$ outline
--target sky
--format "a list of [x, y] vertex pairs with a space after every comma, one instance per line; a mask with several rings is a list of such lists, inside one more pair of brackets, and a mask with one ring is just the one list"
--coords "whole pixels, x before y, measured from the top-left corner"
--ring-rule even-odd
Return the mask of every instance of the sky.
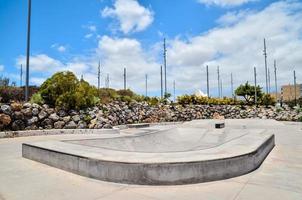
[[[123, 88], [123, 68], [127, 67], [127, 87], [140, 94], [145, 94], [145, 75], [148, 74], [148, 95], [160, 95], [160, 67], [163, 63], [163, 39], [166, 38], [167, 46], [167, 91], [173, 94], [173, 81], [175, 81], [176, 95], [194, 93], [199, 90], [206, 92], [206, 65], [209, 65], [210, 81], [210, 96], [218, 96], [217, 81], [217, 65], [220, 69], [224, 96], [231, 96], [231, 72], [233, 76], [235, 88], [246, 81], [253, 82], [253, 68], [256, 67], [258, 83], [263, 87], [265, 86], [265, 72], [263, 50], [263, 39], [266, 38], [267, 48], [267, 60], [271, 76], [271, 91], [274, 92], [274, 60], [276, 60], [278, 85], [293, 83], [293, 71], [296, 70], [298, 84], [302, 82], [302, 1], [235, 0], [83, 0], [32, 0], [31, 40], [30, 61], [30, 85], [39, 85], [55, 72], [68, 70], [74, 72], [79, 78], [83, 76], [89, 83], [97, 85], [98, 62], [101, 61], [101, 86], [105, 87], [105, 77], [110, 76], [110, 87], [118, 89]], [[0, 76], [6, 76], [20, 85], [20, 66], [25, 67], [27, 18], [27, 0], [0, 0]]]

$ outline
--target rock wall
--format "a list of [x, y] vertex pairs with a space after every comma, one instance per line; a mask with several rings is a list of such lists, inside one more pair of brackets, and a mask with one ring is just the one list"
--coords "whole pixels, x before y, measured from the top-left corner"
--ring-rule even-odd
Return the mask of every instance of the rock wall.
[[146, 102], [137, 103], [113, 102], [108, 104], [79, 111], [72, 110], [68, 111], [55, 109], [47, 105], [42, 105], [26, 103], [25, 104], [13, 103], [9, 105], [1, 105], [0, 110], [0, 130], [24, 130], [47, 129], [88, 129], [111, 128], [116, 125], [148, 122], [146, 123], [158, 122], [187, 121], [195, 119], [209, 119], [213, 117], [214, 113], [218, 113], [226, 118], [238, 119], [249, 118], [264, 118], [288, 121], [296, 121], [302, 117], [302, 113], [299, 113], [295, 110], [287, 108], [282, 109], [273, 107], [268, 108], [262, 107], [254, 108], [256, 107], [243, 106], [221, 105], [210, 106], [208, 105], [163, 105], [149, 106]]

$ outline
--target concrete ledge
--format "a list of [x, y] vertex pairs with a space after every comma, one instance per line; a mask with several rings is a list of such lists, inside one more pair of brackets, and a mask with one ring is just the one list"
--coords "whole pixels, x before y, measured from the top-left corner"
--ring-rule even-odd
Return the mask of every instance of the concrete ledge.
[[210, 148], [205, 150], [201, 150], [172, 153], [148, 153], [126, 152], [117, 151], [62, 142], [42, 142], [22, 145], [22, 156], [26, 158], [81, 175], [105, 181], [130, 184], [151, 185], [171, 185], [188, 184], [219, 180], [230, 178], [248, 173], [258, 168], [275, 145], [274, 135], [270, 134], [257, 133], [253, 135], [249, 134], [215, 148]]
[[113, 127], [113, 129], [118, 129], [120, 130], [132, 128], [145, 128], [155, 126], [161, 125], [159, 126], [170, 125], [177, 125], [185, 123], [181, 121], [178, 122], [166, 122], [150, 123], [142, 123], [132, 124], [118, 125]]
[[45, 129], [43, 130], [34, 130], [14, 131], [8, 131], [0, 132], [0, 139], [3, 138], [8, 138], [21, 137], [32, 136], [47, 135], [51, 135], [70, 134], [118, 134], [120, 130], [116, 129]]

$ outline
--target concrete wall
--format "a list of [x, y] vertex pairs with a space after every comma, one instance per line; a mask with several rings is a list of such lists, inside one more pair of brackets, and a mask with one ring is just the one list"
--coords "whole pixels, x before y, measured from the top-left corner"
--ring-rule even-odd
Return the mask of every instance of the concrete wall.
[[130, 184], [153, 185], [170, 185], [187, 184], [204, 182], [225, 179], [245, 174], [258, 168], [275, 145], [274, 134], [266, 140], [254, 151], [234, 157], [224, 158], [213, 160], [206, 160], [191, 162], [167, 163], [129, 163], [100, 160], [93, 159], [81, 156], [68, 154], [35, 146], [28, 144], [23, 144], [22, 149], [22, 153], [23, 157], [33, 160], [55, 167], [81, 175], [105, 181]]

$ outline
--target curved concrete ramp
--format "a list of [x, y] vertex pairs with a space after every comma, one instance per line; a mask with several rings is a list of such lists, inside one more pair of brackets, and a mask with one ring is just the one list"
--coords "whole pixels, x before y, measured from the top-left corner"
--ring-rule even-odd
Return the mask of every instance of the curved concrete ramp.
[[30, 143], [23, 144], [22, 152], [24, 157], [37, 161], [68, 171], [85, 176], [102, 180], [121, 183], [151, 185], [170, 185], [195, 183], [225, 179], [245, 174], [258, 168], [274, 146], [274, 135], [266, 133], [261, 129], [233, 129], [229, 128], [217, 130], [190, 126], [189, 123], [165, 127], [161, 126], [154, 126], [143, 128], [133, 130], [134, 135], [129, 134], [132, 129], [125, 130], [126, 132], [121, 131], [121, 136], [113, 138], [88, 139], [56, 142], [54, 141]]

